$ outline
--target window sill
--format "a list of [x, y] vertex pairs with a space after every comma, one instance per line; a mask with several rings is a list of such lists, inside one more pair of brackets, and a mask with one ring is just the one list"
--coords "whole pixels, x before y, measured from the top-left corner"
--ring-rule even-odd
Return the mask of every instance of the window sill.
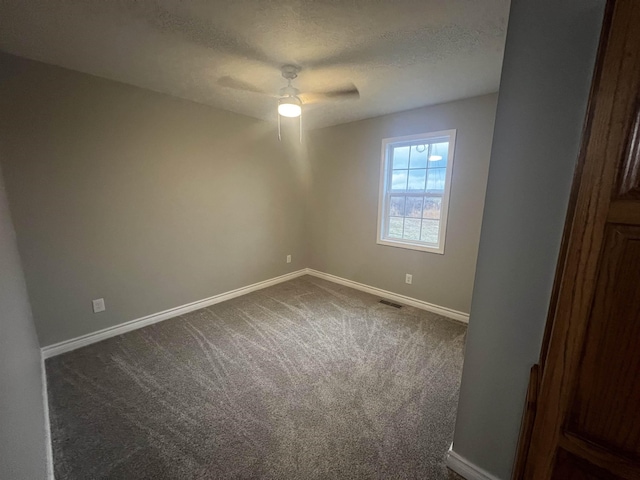
[[387, 246], [406, 249], [421, 251], [429, 253], [433, 253], [443, 255], [444, 253], [444, 247], [433, 247], [422, 244], [413, 243], [405, 241], [397, 241], [385, 239], [377, 239], [377, 244]]

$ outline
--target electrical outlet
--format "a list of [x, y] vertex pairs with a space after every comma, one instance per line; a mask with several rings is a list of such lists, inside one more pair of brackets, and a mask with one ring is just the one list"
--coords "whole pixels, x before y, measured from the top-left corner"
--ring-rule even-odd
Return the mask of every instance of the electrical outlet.
[[408, 284], [412, 284], [412, 274], [406, 274], [405, 279], [405, 283]]
[[96, 299], [92, 300], [93, 311], [94, 313], [98, 313], [106, 310], [105, 302], [103, 298], [98, 298], [100, 299]]
[[292, 256], [291, 255], [287, 255], [286, 259], [286, 263], [291, 263], [292, 259]]

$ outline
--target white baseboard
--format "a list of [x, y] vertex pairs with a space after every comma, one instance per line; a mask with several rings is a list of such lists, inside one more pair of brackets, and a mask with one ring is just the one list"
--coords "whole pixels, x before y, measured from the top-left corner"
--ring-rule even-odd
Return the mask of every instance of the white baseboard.
[[403, 304], [408, 305], [444, 316], [464, 323], [469, 323], [469, 314], [433, 304], [417, 299], [388, 291], [360, 283], [330, 274], [307, 268], [306, 273], [313, 276], [346, 286], [394, 301]]
[[143, 317], [68, 340], [41, 348], [42, 354], [45, 359], [89, 345], [115, 336], [172, 318], [212, 305], [258, 290], [307, 274], [307, 269], [303, 269], [233, 290], [204, 299]]
[[[83, 347], [109, 338], [175, 317], [274, 285], [288, 281], [307, 274], [362, 291], [391, 300], [435, 313], [467, 324], [470, 316], [466, 313], [439, 306], [410, 297], [398, 294], [309, 268], [305, 268], [300, 270], [180, 306], [133, 320], [72, 339], [41, 348], [42, 364], [42, 379], [47, 464], [47, 480], [54, 480], [54, 474], [46, 373], [44, 360], [51, 357]], [[447, 466], [468, 480], [499, 480], [468, 462], [450, 449], [446, 460]]]
[[41, 370], [42, 392], [45, 425], [44, 426], [45, 430], [46, 454], [46, 476], [47, 480], [54, 480], [53, 454], [52, 449], [52, 441], [50, 423], [47, 382], [45, 365], [44, 360], [44, 355], [41, 354]]
[[301, 276], [307, 274], [391, 300], [435, 313], [461, 322], [468, 323], [469, 318], [468, 314], [381, 289], [322, 272], [312, 269], [306, 268], [300, 270], [200, 300], [113, 326], [75, 338], [41, 348], [44, 359], [48, 358], [86, 346], [112, 337], [197, 310], [215, 304]]
[[452, 444], [447, 454], [445, 462], [449, 468], [467, 480], [501, 480], [495, 476], [487, 472], [456, 453], [453, 449], [453, 444]]

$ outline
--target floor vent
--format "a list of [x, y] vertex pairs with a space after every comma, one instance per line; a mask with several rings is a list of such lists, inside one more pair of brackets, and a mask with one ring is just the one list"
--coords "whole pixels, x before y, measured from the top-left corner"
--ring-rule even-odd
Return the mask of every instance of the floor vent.
[[402, 305], [386, 300], [382, 299], [379, 303], [396, 308], [402, 308]]

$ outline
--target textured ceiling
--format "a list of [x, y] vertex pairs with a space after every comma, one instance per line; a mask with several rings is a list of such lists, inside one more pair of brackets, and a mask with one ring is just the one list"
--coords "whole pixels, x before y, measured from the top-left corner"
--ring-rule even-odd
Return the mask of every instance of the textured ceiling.
[[208, 0], [181, 1], [177, 0], [0, 0], [0, 49], [10, 53], [142, 87], [259, 118], [275, 119], [274, 99], [255, 93], [246, 93], [216, 85], [218, 78], [229, 76], [275, 93], [287, 83], [280, 77], [279, 67], [288, 62], [303, 68], [294, 85], [303, 91], [330, 89], [353, 82], [360, 89], [361, 99], [306, 106], [304, 119], [307, 126], [319, 127], [497, 91], [505, 39], [509, 0]]

